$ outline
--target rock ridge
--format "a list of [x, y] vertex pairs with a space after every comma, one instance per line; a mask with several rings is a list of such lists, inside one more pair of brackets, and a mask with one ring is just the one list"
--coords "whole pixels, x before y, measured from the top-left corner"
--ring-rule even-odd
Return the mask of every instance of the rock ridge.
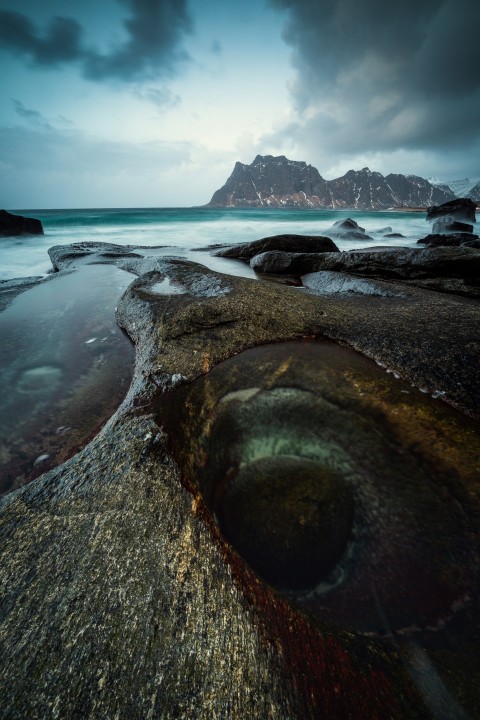
[[366, 167], [358, 171], [350, 169], [344, 176], [331, 180], [324, 179], [315, 167], [303, 161], [292, 161], [284, 156], [258, 155], [250, 165], [236, 162], [234, 169], [224, 186], [215, 192], [206, 207], [233, 207], [308, 208], [378, 210], [394, 207], [416, 208], [442, 204], [456, 197], [450, 189], [437, 187], [424, 178], [412, 175], [392, 174], [385, 176]]

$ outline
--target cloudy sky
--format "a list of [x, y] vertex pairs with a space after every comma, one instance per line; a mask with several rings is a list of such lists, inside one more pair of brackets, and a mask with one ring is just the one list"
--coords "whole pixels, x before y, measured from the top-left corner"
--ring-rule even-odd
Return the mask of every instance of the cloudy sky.
[[228, 177], [236, 160], [250, 164], [257, 153], [283, 155], [313, 164], [327, 180], [366, 165], [383, 173], [400, 172], [451, 179], [480, 177], [480, 2], [474, 0], [178, 0], [0, 0], [1, 103], [0, 108], [0, 208], [184, 206], [203, 204]]

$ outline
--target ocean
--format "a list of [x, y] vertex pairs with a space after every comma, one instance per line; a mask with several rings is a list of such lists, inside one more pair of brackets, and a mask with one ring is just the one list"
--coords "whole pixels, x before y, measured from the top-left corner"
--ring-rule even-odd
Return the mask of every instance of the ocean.
[[[41, 219], [44, 227], [45, 236], [26, 236], [0, 239], [0, 280], [47, 274], [52, 268], [46, 251], [52, 246], [87, 241], [99, 241], [124, 245], [149, 246], [163, 246], [162, 254], [189, 257], [192, 250], [215, 244], [237, 244], [276, 234], [287, 233], [321, 235], [338, 220], [351, 217], [371, 235], [372, 240], [335, 240], [341, 250], [377, 245], [413, 246], [431, 230], [423, 212], [303, 210], [299, 209], [217, 209], [199, 208], [124, 209], [26, 210], [15, 210], [11, 212]], [[196, 262], [204, 263], [216, 269], [239, 274], [253, 274], [241, 263], [222, 263], [211, 259], [208, 253], [191, 255]], [[404, 238], [384, 238], [385, 227], [405, 236]]]

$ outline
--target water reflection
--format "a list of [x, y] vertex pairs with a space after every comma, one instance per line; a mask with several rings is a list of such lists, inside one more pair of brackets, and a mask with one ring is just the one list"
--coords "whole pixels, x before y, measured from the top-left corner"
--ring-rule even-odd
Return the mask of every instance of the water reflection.
[[114, 314], [116, 301], [132, 279], [132, 275], [112, 266], [89, 266], [70, 274], [53, 278], [19, 295], [0, 315], [0, 332], [2, 339], [0, 367], [0, 492], [4, 493], [19, 487], [50, 468], [61, 463], [92, 437], [117, 408], [127, 391], [133, 371], [134, 351], [132, 344], [116, 324]]

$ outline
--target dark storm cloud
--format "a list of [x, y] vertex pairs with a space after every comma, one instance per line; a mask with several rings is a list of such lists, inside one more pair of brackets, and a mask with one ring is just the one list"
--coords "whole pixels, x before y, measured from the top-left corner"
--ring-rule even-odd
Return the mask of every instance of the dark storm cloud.
[[78, 59], [83, 51], [81, 45], [82, 28], [76, 21], [70, 18], [54, 17], [43, 33], [39, 33], [33, 22], [26, 16], [18, 12], [0, 11], [0, 45], [18, 54], [23, 54], [30, 57], [34, 62], [40, 65], [56, 65]]
[[85, 69], [86, 76], [95, 79], [114, 77], [124, 79], [153, 78], [159, 71], [172, 72], [176, 61], [187, 56], [177, 49], [184, 34], [191, 30], [191, 22], [186, 7], [186, 0], [119, 0], [131, 10], [131, 15], [124, 23], [128, 38], [124, 44], [105, 55], [92, 53], [86, 58]]
[[465, 0], [411, 0], [394, 3], [375, 0], [269, 0], [274, 7], [288, 11], [283, 39], [292, 47], [296, 78], [291, 88], [300, 120], [284, 131], [285, 136], [301, 138], [306, 132], [319, 143], [328, 144], [333, 150], [355, 152], [386, 149], [455, 146], [474, 144], [480, 133], [480, 78], [478, 58], [478, 29], [480, 21], [480, 4]]
[[94, 80], [115, 79], [129, 81], [146, 79], [172, 73], [178, 60], [186, 58], [186, 54], [179, 50], [182, 37], [191, 30], [191, 22], [186, 7], [186, 0], [116, 0], [128, 9], [129, 15], [124, 21], [125, 39], [110, 48], [109, 52], [103, 53], [89, 46], [85, 37], [85, 29], [75, 19], [64, 17], [54, 17], [45, 29], [39, 28], [27, 15], [10, 11], [0, 11], [0, 46], [16, 54], [28, 57], [34, 65], [51, 66], [75, 62], [79, 64], [85, 77]]

